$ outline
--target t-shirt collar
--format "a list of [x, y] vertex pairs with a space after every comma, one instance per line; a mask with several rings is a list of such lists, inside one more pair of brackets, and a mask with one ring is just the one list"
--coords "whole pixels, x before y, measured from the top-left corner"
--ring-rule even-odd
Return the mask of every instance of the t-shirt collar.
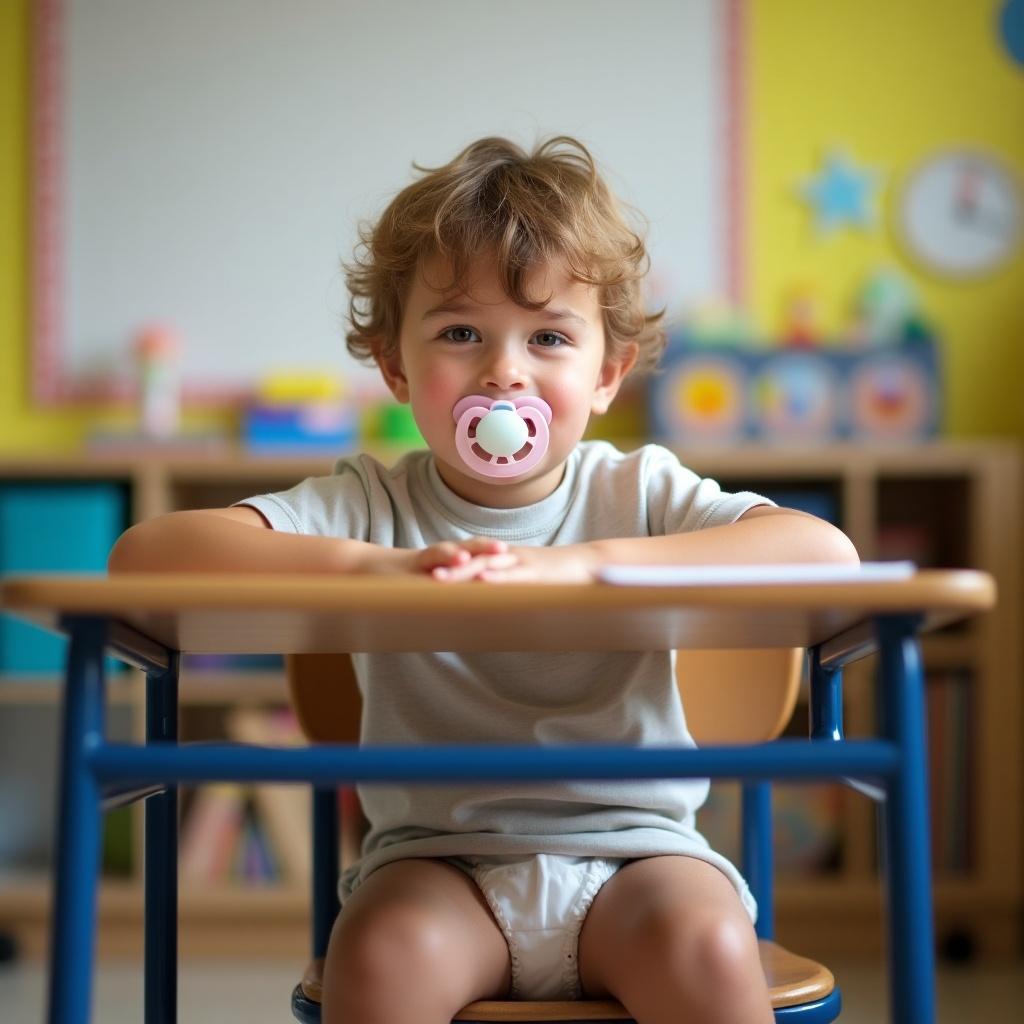
[[432, 454], [424, 460], [427, 492], [440, 513], [457, 526], [492, 537], [507, 539], [521, 539], [549, 533], [565, 515], [575, 490], [579, 464], [579, 449], [575, 448], [566, 461], [562, 480], [550, 495], [530, 505], [507, 509], [479, 506], [460, 497], [442, 479], [437, 469], [436, 460]]

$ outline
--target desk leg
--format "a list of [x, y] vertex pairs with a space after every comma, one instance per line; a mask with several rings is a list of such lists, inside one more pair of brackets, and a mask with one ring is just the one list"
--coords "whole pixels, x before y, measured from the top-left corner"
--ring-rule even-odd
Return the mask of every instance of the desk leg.
[[55, 881], [52, 914], [48, 1024], [86, 1024], [91, 1014], [93, 968], [95, 949], [97, 885], [101, 851], [101, 792], [88, 762], [89, 749], [103, 743], [105, 711], [104, 648], [107, 630], [105, 620], [96, 618], [68, 618], [64, 623], [70, 637], [63, 706]]
[[838, 668], [826, 668], [822, 666], [820, 646], [811, 650], [809, 656], [810, 678], [810, 738], [814, 740], [843, 741], [843, 681], [842, 670]]
[[[145, 804], [145, 895], [144, 1018], [147, 1024], [174, 1024], [177, 1017], [177, 962], [178, 864], [177, 785], [168, 785], [161, 793], [149, 797]], [[177, 743], [179, 654], [172, 653], [168, 669], [147, 673], [146, 743]]]
[[336, 785], [324, 788], [314, 786], [312, 795], [313, 805], [312, 924], [312, 953], [314, 957], [325, 957], [331, 931], [339, 911], [338, 886], [339, 860], [340, 818], [338, 803], [338, 790]]
[[931, 877], [924, 683], [914, 618], [879, 618], [880, 664], [880, 691], [883, 732], [901, 748], [898, 773], [889, 780], [884, 812], [888, 930], [892, 1020], [901, 1024], [933, 1024], [935, 1011], [935, 960]]

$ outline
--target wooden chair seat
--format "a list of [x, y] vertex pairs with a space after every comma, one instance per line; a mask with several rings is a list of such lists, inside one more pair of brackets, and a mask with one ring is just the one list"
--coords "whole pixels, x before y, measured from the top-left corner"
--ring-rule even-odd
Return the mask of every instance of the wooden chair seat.
[[[545, 1001], [512, 1001], [484, 1000], [469, 1004], [454, 1017], [455, 1021], [498, 1022], [562, 1021], [631, 1020], [630, 1016], [619, 1002], [611, 1000]], [[773, 1009], [804, 1004], [822, 999], [831, 994], [834, 988], [834, 977], [827, 968], [818, 963], [790, 952], [775, 942], [759, 940], [761, 962], [768, 984]], [[309, 964], [300, 984], [301, 991], [309, 1001], [319, 1004], [322, 1000], [323, 958], [317, 958]]]

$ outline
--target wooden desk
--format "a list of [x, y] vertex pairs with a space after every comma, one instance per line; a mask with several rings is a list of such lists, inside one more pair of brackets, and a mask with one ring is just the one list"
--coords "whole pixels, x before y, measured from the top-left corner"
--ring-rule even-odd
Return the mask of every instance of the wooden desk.
[[[146, 831], [146, 1020], [173, 1021], [176, 978], [176, 783], [186, 779], [303, 780], [321, 784], [419, 776], [448, 781], [466, 776], [513, 779], [566, 776], [874, 778], [884, 785], [890, 968], [893, 1019], [902, 1023], [934, 1020], [934, 965], [922, 676], [916, 634], [993, 607], [994, 582], [984, 573], [928, 571], [898, 582], [621, 589], [605, 585], [440, 585], [420, 579], [170, 575], [106, 578], [40, 577], [4, 580], [0, 602], [6, 610], [69, 635], [49, 1020], [66, 1024], [89, 1020], [101, 803], [148, 795]], [[601, 650], [805, 646], [811, 650], [812, 707], [820, 736], [832, 736], [840, 717], [839, 686], [843, 664], [879, 649], [884, 734], [873, 741], [783, 741], [739, 750], [606, 747], [372, 749], [328, 748], [271, 751], [223, 745], [179, 746], [176, 742], [178, 653], [293, 653], [362, 650]], [[103, 651], [110, 650], [147, 671], [147, 744], [136, 747], [104, 742]]]
[[275, 653], [450, 650], [608, 650], [814, 646], [853, 633], [878, 614], [920, 613], [926, 619], [922, 632], [991, 608], [996, 590], [989, 575], [973, 571], [920, 571], [912, 579], [883, 583], [693, 586], [684, 588], [559, 585], [440, 585], [426, 579], [387, 577], [340, 578], [274, 575], [140, 574], [113, 578], [77, 576], [8, 577], [0, 591], [0, 600], [8, 610], [55, 630], [62, 616], [102, 615], [166, 647], [189, 653]]

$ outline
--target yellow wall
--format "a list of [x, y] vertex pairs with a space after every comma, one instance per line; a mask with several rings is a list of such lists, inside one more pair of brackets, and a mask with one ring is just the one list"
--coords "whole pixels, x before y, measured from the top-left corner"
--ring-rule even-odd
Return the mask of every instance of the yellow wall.
[[[994, 28], [998, 0], [750, 0], [751, 283], [754, 313], [765, 327], [778, 325], [779, 296], [796, 278], [816, 281], [828, 326], [835, 326], [861, 277], [880, 263], [894, 264], [909, 275], [945, 338], [949, 432], [958, 435], [1002, 434], [1024, 438], [1024, 307], [1013, 291], [1024, 292], [1023, 259], [980, 283], [949, 285], [917, 273], [902, 261], [886, 224], [874, 233], [843, 231], [826, 241], [816, 240], [807, 208], [793, 196], [795, 185], [815, 172], [829, 149], [844, 149], [856, 163], [883, 171], [882, 210], [884, 220], [901, 177], [929, 151], [955, 143], [993, 148], [1024, 178], [1024, 70], [1003, 55]], [[0, 299], [0, 449], [69, 447], [82, 438], [89, 412], [34, 409], [28, 395], [27, 336], [27, 96], [29, 0], [1, 0], [0, 5]]]
[[[818, 285], [826, 324], [835, 327], [861, 278], [879, 264], [889, 264], [907, 275], [942, 335], [947, 366], [948, 432], [958, 435], [1024, 434], [1024, 255], [980, 283], [945, 283], [917, 272], [900, 257], [887, 220], [902, 179], [915, 164], [935, 149], [966, 144], [994, 151], [1024, 181], [1024, 68], [1005, 57], [995, 31], [1000, 0], [750, 0], [751, 235], [750, 272], [754, 313], [764, 326], [779, 326], [780, 296], [792, 280], [809, 279]], [[845, 150], [855, 164], [883, 172], [878, 231], [843, 230], [827, 241], [817, 240], [808, 208], [793, 194], [796, 186], [815, 172], [830, 149]]]

